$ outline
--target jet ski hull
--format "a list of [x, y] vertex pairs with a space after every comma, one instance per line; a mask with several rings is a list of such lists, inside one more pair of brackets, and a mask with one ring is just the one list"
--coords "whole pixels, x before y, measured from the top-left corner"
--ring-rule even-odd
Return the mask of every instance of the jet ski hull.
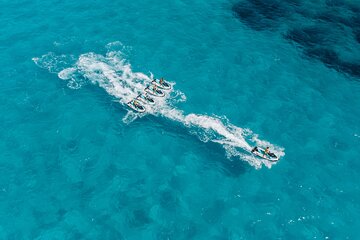
[[142, 94], [138, 96], [137, 99], [138, 100], [145, 104], [147, 104], [154, 105], [155, 103], [154, 99], [148, 96], [146, 96]]
[[126, 104], [128, 105], [128, 106], [135, 111], [139, 112], [140, 113], [144, 113], [146, 110], [147, 109], [143, 106], [139, 104], [139, 105], [140, 106], [136, 107], [133, 102], [130, 102]]
[[165, 94], [162, 90], [158, 89], [155, 91], [151, 90], [153, 89], [147, 88], [146, 87], [145, 92], [149, 93], [149, 94], [154, 96], [161, 97], [165, 96]]
[[279, 156], [278, 158], [274, 153], [266, 154], [265, 155], [265, 150], [259, 147], [256, 148], [258, 149], [254, 151], [255, 147], [251, 152], [253, 152], [251, 153], [261, 158], [265, 159], [269, 161], [275, 162], [279, 160]]
[[171, 88], [171, 86], [168, 82], [164, 81], [163, 84], [160, 84], [160, 80], [158, 79], [156, 79], [151, 82], [158, 87], [163, 89], [166, 90], [170, 90]]

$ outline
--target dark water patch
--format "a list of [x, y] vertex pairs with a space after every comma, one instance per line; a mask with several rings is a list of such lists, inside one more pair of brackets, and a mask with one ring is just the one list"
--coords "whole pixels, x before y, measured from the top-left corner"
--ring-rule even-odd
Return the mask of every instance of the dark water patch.
[[178, 204], [178, 200], [176, 196], [176, 192], [169, 190], [164, 190], [160, 195], [160, 204], [163, 208], [168, 210], [171, 211], [175, 211]]
[[315, 19], [329, 23], [338, 25], [342, 26], [341, 25], [352, 27], [352, 23], [351, 19], [340, 15], [337, 12], [333, 11], [326, 11], [314, 16], [314, 20]]
[[298, 44], [303, 48], [305, 55], [311, 58], [319, 60], [323, 63], [328, 67], [332, 68], [340, 72], [352, 75], [353, 76], [360, 77], [360, 64], [349, 62], [341, 59], [339, 55], [336, 51], [331, 48], [334, 46], [335, 42], [334, 38], [329, 37], [329, 35], [323, 27], [313, 26], [312, 27], [298, 28], [290, 30], [286, 35], [285, 33], [285, 38], [294, 42]]
[[345, 5], [344, 1], [342, 0], [326, 0], [325, 2], [326, 6], [331, 7], [340, 7]]
[[97, 190], [93, 187], [88, 186], [86, 187], [82, 189], [81, 188], [80, 196], [83, 202], [84, 200], [88, 201], [95, 195], [96, 191]]
[[59, 221], [64, 218], [64, 217], [67, 213], [68, 211], [67, 210], [63, 208], [60, 208], [58, 209], [56, 215], [57, 213], [57, 217], [58, 221]]
[[288, 5], [292, 7], [298, 7], [302, 6], [303, 2], [302, 0], [285, 0], [281, 1], [281, 2]]
[[119, 212], [120, 211], [130, 205], [131, 205], [132, 201], [132, 200], [127, 194], [123, 192], [120, 192], [116, 194], [116, 197], [114, 197], [115, 201], [115, 210], [116, 208]]
[[355, 31], [354, 30], [354, 35], [357, 42], [360, 43], [360, 29]]
[[105, 177], [106, 175], [108, 179], [111, 180], [116, 176], [117, 176], [118, 172], [118, 169], [116, 165], [112, 163], [108, 165], [104, 171]]
[[58, 221], [59, 220], [56, 212], [49, 212], [48, 209], [44, 210], [40, 208], [33, 208], [31, 209], [33, 218], [36, 221], [37, 225], [44, 227], [47, 226], [51, 226], [52, 224], [56, 224]]
[[353, 76], [360, 77], [360, 64], [349, 62], [342, 60], [339, 56], [334, 50], [325, 48], [316, 48], [314, 49], [308, 49], [304, 52], [310, 57], [315, 58], [319, 60], [325, 64], [327, 66], [336, 70], [340, 72], [349, 74]]
[[292, 41], [297, 43], [301, 46], [307, 49], [317, 47], [318, 45], [322, 45], [327, 44], [328, 39], [327, 36], [326, 29], [316, 26], [310, 26], [312, 27], [298, 28], [290, 30], [286, 35], [285, 33], [285, 38]]
[[264, 0], [249, 0], [249, 1], [257, 10], [261, 15], [267, 19], [276, 20], [278, 20], [285, 17], [288, 17], [289, 9], [289, 5], [283, 2], [284, 1]]
[[346, 3], [347, 8], [353, 12], [355, 14], [360, 14], [360, 7], [358, 2], [356, 1], [352, 1], [354, 2], [347, 2], [347, 5]]
[[360, 77], [360, 64], [357, 64], [348, 62], [344, 62], [342, 66], [341, 67], [342, 71], [346, 72], [351, 75], [354, 76]]
[[76, 139], [72, 139], [68, 141], [67, 140], [66, 144], [63, 145], [63, 149], [70, 154], [73, 154], [77, 152], [79, 144], [77, 140]]
[[234, 5], [232, 9], [236, 16], [244, 23], [251, 28], [258, 31], [276, 29], [281, 23], [280, 19], [287, 18], [289, 11], [286, 4], [284, 4], [280, 1], [260, 0], [249, 0], [247, 1], [242, 1]]
[[260, 30], [264, 30], [270, 27], [269, 24], [265, 23], [258, 14], [256, 10], [254, 9], [253, 9], [252, 5], [247, 2], [242, 2], [233, 6], [233, 12], [234, 10], [236, 16], [245, 24], [252, 29], [260, 31]]
[[359, 14], [353, 17], [351, 22], [352, 26], [353, 34], [354, 39], [359, 43], [360, 43], [360, 12]]
[[[354, 3], [337, 0], [328, 0], [323, 3], [311, 2], [304, 4], [300, 1], [294, 1], [290, 0], [282, 1], [258, 0], [243, 0], [233, 5], [232, 10], [237, 18], [243, 23], [255, 31], [263, 31], [265, 30], [282, 34], [278, 31], [280, 25], [287, 26], [288, 30], [283, 35], [285, 39], [296, 43], [303, 49], [305, 56], [318, 60], [328, 67], [351, 76], [356, 77], [360, 77], [359, 63], [354, 61], [349, 61], [341, 58], [339, 54], [339, 49], [348, 49], [352, 47], [347, 44], [354, 41], [360, 43], [360, 7]], [[304, 22], [309, 21], [316, 23], [312, 26], [304, 26]], [[356, 59], [358, 53], [354, 50], [353, 57], [350, 58]], [[349, 35], [348, 28], [354, 33]], [[308, 8], [313, 5], [315, 8]], [[316, 6], [320, 10], [315, 10]]]
[[326, 65], [330, 67], [332, 67], [338, 70], [338, 68], [341, 62], [339, 59], [338, 54], [334, 51], [330, 49], [319, 47], [321, 48], [310, 48], [305, 50], [306, 54], [310, 57], [319, 59], [321, 61]]
[[184, 191], [187, 187], [185, 183], [184, 185], [182, 178], [178, 176], [173, 176], [175, 175], [171, 176], [171, 178], [169, 182], [169, 187], [174, 190], [180, 191]]
[[213, 202], [211, 206], [206, 208], [204, 208], [202, 215], [205, 221], [209, 223], [209, 224], [213, 224], [219, 222], [223, 214], [225, 207], [225, 202], [222, 200], [215, 200], [217, 201]]
[[357, 15], [352, 18], [351, 19], [351, 23], [354, 30], [360, 30], [360, 15]]
[[128, 216], [128, 223], [130, 227], [132, 227], [136, 228], [145, 226], [152, 222], [152, 221], [145, 210], [141, 209], [137, 210], [135, 210], [131, 212]]

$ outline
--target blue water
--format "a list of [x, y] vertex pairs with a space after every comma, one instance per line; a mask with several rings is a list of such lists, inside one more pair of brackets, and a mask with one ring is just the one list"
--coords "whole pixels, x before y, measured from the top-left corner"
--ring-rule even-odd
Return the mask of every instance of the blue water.
[[[360, 5], [354, 1], [269, 1], [265, 0], [167, 1], [20, 1], [1, 1], [0, 72], [2, 83], [0, 87], [0, 239], [360, 239], [360, 189], [359, 178], [360, 162]], [[163, 76], [173, 84], [174, 90], [144, 115], [134, 114], [124, 104], [148, 83], [151, 75]], [[254, 157], [248, 152], [255, 144], [269, 147], [282, 157], [276, 164]]]

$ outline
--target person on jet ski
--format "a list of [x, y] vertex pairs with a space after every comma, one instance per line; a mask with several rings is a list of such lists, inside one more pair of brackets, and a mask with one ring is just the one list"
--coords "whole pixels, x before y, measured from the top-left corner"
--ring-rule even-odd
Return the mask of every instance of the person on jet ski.
[[134, 100], [133, 103], [134, 106], [140, 108], [138, 107], [142, 107], [141, 106], [137, 100]]
[[265, 152], [263, 152], [267, 155], [269, 155], [270, 152], [269, 147], [266, 147]]
[[153, 91], [156, 92], [157, 91], [157, 87], [154, 83], [153, 87]]
[[164, 81], [163, 78], [160, 78], [159, 83], [161, 84], [159, 85], [163, 85]]

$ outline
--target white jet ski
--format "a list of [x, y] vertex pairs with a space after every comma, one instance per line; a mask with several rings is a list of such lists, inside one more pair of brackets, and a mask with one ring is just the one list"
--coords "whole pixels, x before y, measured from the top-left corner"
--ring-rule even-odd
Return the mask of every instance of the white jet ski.
[[253, 154], [261, 158], [265, 159], [269, 161], [275, 162], [279, 160], [279, 156], [278, 158], [274, 153], [270, 152], [269, 153], [265, 153], [265, 149], [261, 148], [256, 146], [257, 147], [254, 147], [251, 151]]
[[140, 101], [134, 100], [131, 101], [126, 104], [132, 109], [138, 112], [143, 113], [146, 111], [146, 108], [142, 105], [138, 102]]
[[154, 86], [149, 86], [145, 88], [145, 92], [149, 93], [149, 94], [154, 96], [161, 97], [165, 96], [165, 94], [161, 89], [155, 88], [155, 89], [153, 88], [157, 85], [152, 85]]
[[167, 82], [164, 80], [163, 79], [162, 83], [160, 79], [155, 79], [151, 82], [155, 85], [160, 88], [161, 88], [165, 90], [169, 90], [171, 89], [171, 85]]
[[136, 99], [140, 101], [145, 104], [147, 104], [154, 105], [155, 103], [154, 99], [147, 95], [149, 94], [146, 93], [144, 94], [140, 94]]

